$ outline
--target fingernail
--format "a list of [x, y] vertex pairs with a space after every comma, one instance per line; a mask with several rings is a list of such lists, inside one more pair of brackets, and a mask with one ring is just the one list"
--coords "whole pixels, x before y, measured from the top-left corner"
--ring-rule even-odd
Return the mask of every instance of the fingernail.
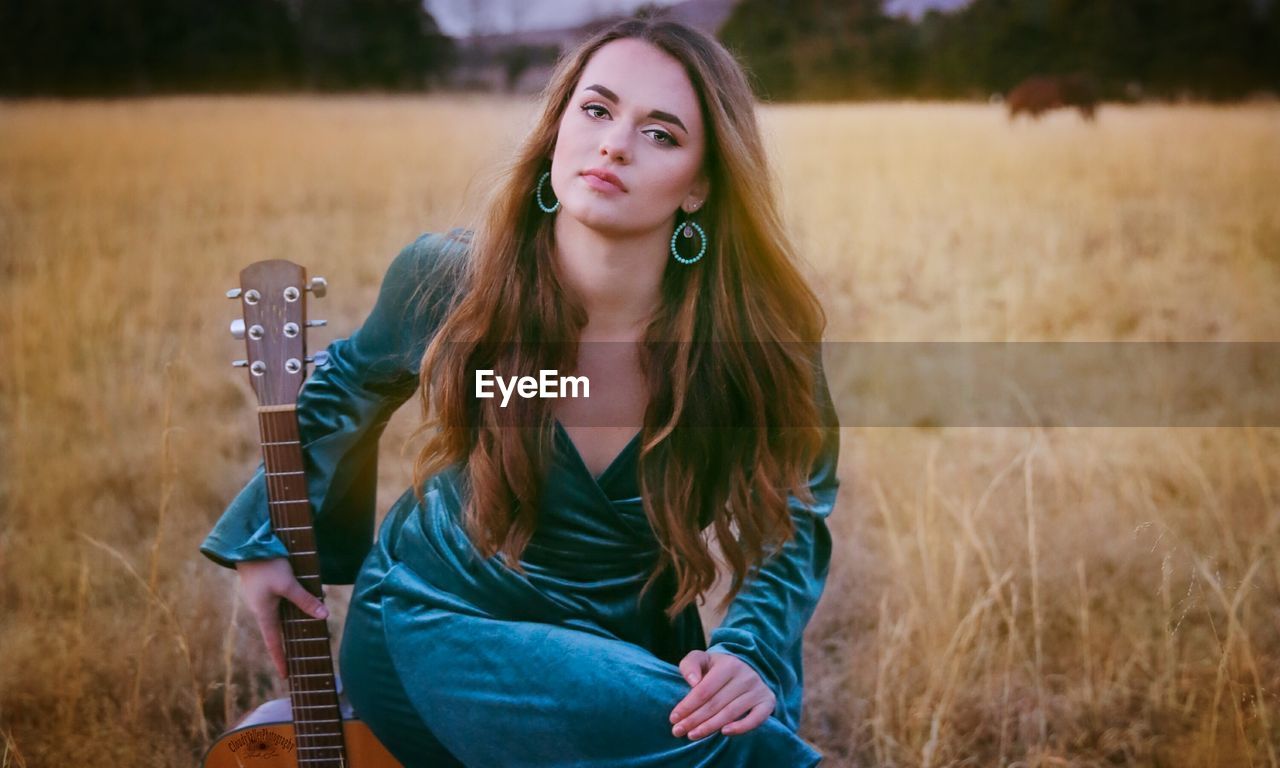
[[320, 606], [315, 613], [316, 617], [321, 618], [327, 618], [328, 614], [327, 610], [324, 606]]
[[684, 730], [682, 726], [678, 725], [674, 727], [672, 732], [674, 736], [679, 737], [684, 734]]

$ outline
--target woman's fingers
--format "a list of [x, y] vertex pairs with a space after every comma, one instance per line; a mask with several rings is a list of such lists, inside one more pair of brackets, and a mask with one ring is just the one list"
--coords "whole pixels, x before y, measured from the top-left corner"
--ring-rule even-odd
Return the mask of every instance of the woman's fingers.
[[268, 559], [246, 561], [236, 564], [246, 602], [255, 616], [270, 658], [281, 677], [287, 677], [287, 666], [283, 643], [280, 618], [281, 599], [287, 600], [305, 614], [320, 619], [328, 618], [328, 612], [321, 598], [310, 593], [295, 577], [287, 558], [272, 558]]
[[678, 666], [682, 675], [692, 687], [700, 682], [705, 669], [708, 665], [711, 655], [701, 650], [692, 650], [681, 661]]
[[283, 596], [306, 614], [320, 619], [327, 618], [328, 614], [327, 609], [320, 598], [307, 591], [305, 587], [294, 578]]
[[732, 721], [724, 725], [720, 730], [727, 735], [735, 735], [747, 732], [764, 723], [772, 713], [774, 707], [772, 701], [766, 700], [756, 704], [748, 711], [746, 715], [737, 720]]
[[698, 739], [720, 730], [727, 735], [744, 733], [763, 723], [772, 712], [776, 703], [774, 694], [750, 665], [731, 654], [693, 651], [683, 659], [678, 667], [687, 680], [701, 672], [701, 677], [690, 692], [672, 711], [673, 735]]
[[[673, 735], [680, 736], [687, 734], [692, 738], [697, 738], [714, 730], [707, 727], [710, 722], [754, 688], [753, 682], [744, 676], [737, 676], [731, 678], [703, 704], [677, 722], [673, 730]], [[732, 712], [733, 716], [725, 720], [726, 723], [744, 714], [750, 703], [743, 708]]]
[[282, 678], [287, 677], [280, 624], [277, 610], [275, 606], [276, 601], [268, 601], [274, 604], [267, 606], [262, 606], [254, 612], [268, 652], [278, 672]]
[[254, 611], [261, 632], [270, 657], [281, 677], [287, 677], [286, 660], [283, 647], [282, 630], [280, 620], [280, 597], [287, 599], [305, 613], [320, 619], [327, 618], [328, 612], [321, 599], [311, 594], [295, 579], [286, 589], [284, 594], [270, 593], [261, 599]]
[[[727, 664], [710, 664], [709, 668], [688, 694], [677, 704], [670, 715], [670, 719], [673, 724], [678, 723], [709, 701], [733, 677], [733, 669]], [[682, 672], [684, 667], [682, 662]]]

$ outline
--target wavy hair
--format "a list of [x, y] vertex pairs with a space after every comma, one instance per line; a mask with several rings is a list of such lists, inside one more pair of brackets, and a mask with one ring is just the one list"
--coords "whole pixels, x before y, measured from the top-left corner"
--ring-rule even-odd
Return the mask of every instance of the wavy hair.
[[562, 286], [553, 263], [553, 217], [539, 211], [532, 194], [556, 142], [559, 122], [588, 60], [603, 44], [626, 37], [647, 41], [681, 62], [698, 97], [707, 135], [704, 163], [711, 191], [699, 214], [711, 240], [703, 260], [688, 267], [669, 261], [661, 280], [661, 301], [645, 330], [639, 353], [649, 396], [640, 433], [638, 476], [643, 508], [661, 549], [640, 597], [670, 568], [675, 576], [674, 598], [665, 611], [671, 620], [713, 586], [718, 568], [704, 532], [711, 525], [733, 577], [722, 610], [742, 588], [751, 569], [794, 534], [787, 493], [812, 503], [807, 481], [822, 444], [814, 351], [827, 322], [818, 300], [797, 269], [794, 248], [784, 230], [748, 78], [732, 54], [711, 37], [681, 23], [660, 19], [628, 19], [603, 29], [560, 58], [542, 95], [540, 116], [486, 202], [471, 236], [462, 289], [426, 350], [421, 369], [422, 432], [432, 430], [414, 463], [414, 488], [421, 498], [424, 480], [451, 465], [462, 465], [469, 492], [463, 520], [467, 534], [484, 557], [500, 553], [521, 573], [520, 557], [535, 531], [554, 427], [549, 400], [517, 398], [502, 410], [495, 399], [475, 399], [468, 385], [481, 367], [508, 378], [543, 369], [572, 370], [586, 312]]

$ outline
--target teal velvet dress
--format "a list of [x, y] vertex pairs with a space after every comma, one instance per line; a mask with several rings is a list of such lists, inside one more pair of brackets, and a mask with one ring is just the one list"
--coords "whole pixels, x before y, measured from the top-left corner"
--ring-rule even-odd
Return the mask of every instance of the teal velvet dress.
[[[337, 663], [347, 696], [360, 717], [405, 766], [581, 766], [625, 768], [668, 766], [813, 766], [822, 754], [797, 735], [802, 703], [802, 633], [822, 593], [832, 550], [826, 519], [836, 499], [839, 433], [825, 380], [820, 386], [828, 422], [824, 449], [810, 480], [816, 504], [789, 499], [797, 535], [756, 570], [707, 642], [696, 606], [690, 606], [671, 623], [662, 612], [675, 590], [670, 574], [638, 600], [660, 548], [643, 511], [636, 474], [639, 439], [634, 437], [599, 477], [592, 475], [558, 421], [538, 527], [522, 558], [523, 576], [506, 566], [499, 556], [482, 559], [462, 529], [461, 470], [448, 469], [425, 482], [423, 504], [408, 489], [394, 504], [374, 536], [377, 444], [391, 414], [417, 391], [419, 361], [456, 285], [454, 268], [465, 251], [466, 232], [425, 233], [399, 253], [386, 273], [375, 308], [357, 332], [328, 346], [328, 364], [317, 367], [298, 393], [298, 419], [324, 583], [355, 585]], [[694, 648], [736, 655], [756, 670], [778, 698], [773, 716], [747, 733], [729, 736], [717, 732], [696, 741], [671, 735], [670, 711], [691, 690], [676, 666]], [[262, 465], [199, 547], [202, 553], [226, 568], [244, 560], [287, 556], [270, 526]]]

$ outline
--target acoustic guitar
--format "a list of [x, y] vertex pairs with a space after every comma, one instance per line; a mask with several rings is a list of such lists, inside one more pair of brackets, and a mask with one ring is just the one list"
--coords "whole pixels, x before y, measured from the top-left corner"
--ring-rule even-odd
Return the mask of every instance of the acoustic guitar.
[[[307, 320], [306, 293], [322, 298], [328, 285], [320, 276], [307, 281], [305, 269], [285, 259], [257, 261], [240, 272], [240, 287], [227, 292], [228, 298], [239, 300], [243, 316], [231, 323], [232, 335], [246, 342], [247, 359], [233, 362], [235, 366], [248, 368], [249, 379], [258, 401], [258, 417], [272, 528], [287, 548], [294, 575], [313, 595], [324, 599], [297, 420], [297, 397], [309, 363], [324, 364], [324, 352], [311, 357], [306, 354], [306, 328], [325, 324], [325, 320]], [[356, 716], [341, 689], [341, 681], [335, 673], [327, 621], [308, 616], [290, 602], [281, 600], [279, 605], [290, 697], [268, 701], [244, 717], [212, 744], [203, 758], [204, 768], [401, 768], [399, 764]]]

